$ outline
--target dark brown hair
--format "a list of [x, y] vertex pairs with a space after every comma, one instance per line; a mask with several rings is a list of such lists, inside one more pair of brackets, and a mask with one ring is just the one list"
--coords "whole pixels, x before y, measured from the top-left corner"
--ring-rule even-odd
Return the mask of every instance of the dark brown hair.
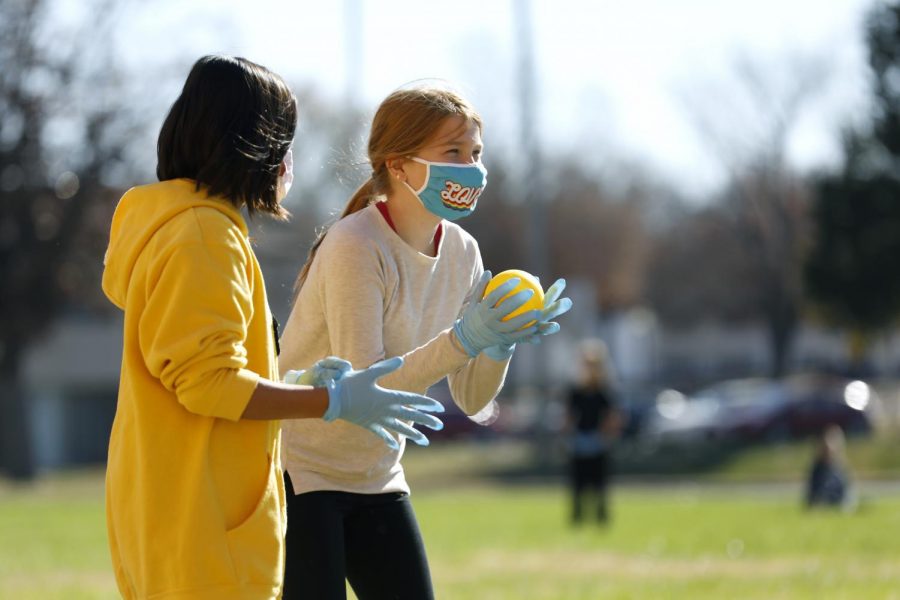
[[[386, 194], [390, 189], [390, 176], [386, 163], [393, 158], [414, 155], [429, 143], [447, 117], [460, 116], [482, 129], [482, 121], [475, 109], [463, 98], [451, 90], [434, 87], [415, 87], [397, 90], [389, 95], [381, 104], [374, 115], [367, 150], [368, 158], [372, 171], [368, 179], [361, 185], [350, 199], [340, 217], [343, 218], [364, 208], [378, 197]], [[327, 233], [326, 227], [317, 237], [295, 283], [295, 292], [298, 293], [306, 278], [317, 251]]]
[[239, 57], [219, 56], [204, 56], [195, 63], [188, 76], [182, 91], [170, 110], [161, 128], [157, 148], [157, 177], [162, 181], [178, 178], [188, 178], [197, 182], [198, 190], [202, 185], [210, 195], [225, 197], [239, 208], [246, 206], [251, 215], [258, 210], [283, 219], [288, 214], [278, 203], [277, 190], [280, 167], [294, 137], [298, 116], [296, 99], [282, 78], [264, 67]]

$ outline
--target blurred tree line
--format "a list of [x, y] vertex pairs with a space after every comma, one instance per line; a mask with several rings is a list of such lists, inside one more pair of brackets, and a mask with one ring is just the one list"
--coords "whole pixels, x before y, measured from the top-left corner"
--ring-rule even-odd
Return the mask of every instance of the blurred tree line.
[[844, 163], [839, 172], [822, 175], [816, 182], [818, 197], [814, 210], [816, 238], [806, 266], [805, 277], [810, 295], [824, 320], [851, 330], [854, 334], [853, 359], [862, 363], [868, 345], [879, 333], [896, 324], [900, 313], [900, 165], [900, 3], [876, 5], [867, 20], [866, 37], [874, 93], [872, 118], [863, 127], [846, 130], [844, 137]]
[[[787, 84], [773, 84], [764, 65], [743, 58], [735, 64], [736, 93], [714, 98], [718, 110], [697, 109], [696, 125], [729, 174], [728, 185], [703, 205], [684, 201], [671, 187], [634, 167], [615, 168], [615, 175], [600, 174], [571, 157], [556, 154], [541, 161], [545, 192], [549, 270], [556, 276], [590, 282], [598, 305], [577, 307], [608, 317], [639, 305], [651, 308], [668, 328], [689, 327], [708, 319], [728, 323], [765, 323], [770, 334], [771, 374], [780, 375], [787, 367], [791, 340], [812, 299], [819, 308], [814, 314], [844, 327], [870, 333], [893, 323], [900, 310], [900, 278], [892, 277], [900, 234], [896, 175], [900, 120], [900, 22], [897, 5], [875, 8], [866, 27], [877, 100], [871, 128], [846, 133], [846, 162], [840, 173], [811, 176], [793, 171], [786, 159], [787, 138], [796, 120], [825, 79], [821, 62], [787, 65]], [[160, 126], [126, 98], [140, 75], [123, 71], [107, 35], [121, 14], [121, 2], [89, 1], [81, 19], [61, 23], [48, 17], [53, 0], [0, 0], [0, 333], [0, 468], [11, 476], [30, 477], [35, 473], [28, 440], [27, 397], [20, 385], [24, 353], [64, 311], [113, 312], [100, 291], [100, 276], [111, 214], [125, 186], [146, 182], [154, 165], [134, 166], [130, 147]], [[298, 175], [289, 206], [296, 216], [289, 224], [261, 223], [258, 251], [264, 264], [284, 267], [278, 271], [296, 274], [316, 230], [343, 204], [354, 182], [365, 175], [352, 167], [358, 161], [371, 106], [364, 111], [330, 101], [313, 90], [297, 88], [302, 113], [295, 148]], [[479, 240], [486, 266], [495, 271], [528, 263], [528, 210], [522, 205], [510, 162], [487, 149], [490, 184], [474, 215], [462, 225]], [[750, 99], [757, 131], [750, 139], [733, 139], [733, 106]], [[289, 286], [294, 282], [268, 278], [269, 286]], [[169, 74], [180, 83], [187, 66]]]
[[99, 274], [113, 202], [120, 191], [107, 184], [110, 175], [122, 169], [128, 140], [142, 123], [123, 99], [125, 80], [115, 64], [114, 49], [107, 43], [118, 13], [114, 1], [94, 2], [90, 13], [69, 22], [49, 18], [55, 3], [44, 0], [2, 0], [0, 7], [0, 282], [0, 462], [5, 471], [15, 477], [31, 477], [34, 467], [29, 439], [27, 396], [20, 387], [21, 362], [29, 345], [41, 336], [63, 309], [76, 305], [89, 309], [100, 305]]

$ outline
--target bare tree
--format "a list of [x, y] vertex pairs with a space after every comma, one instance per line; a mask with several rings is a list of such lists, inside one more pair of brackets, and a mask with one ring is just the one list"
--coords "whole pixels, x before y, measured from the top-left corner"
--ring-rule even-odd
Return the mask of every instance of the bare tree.
[[729, 215], [733, 234], [756, 267], [758, 295], [758, 314], [768, 324], [771, 353], [771, 374], [776, 377], [785, 371], [791, 344], [800, 317], [803, 248], [809, 242], [808, 182], [787, 163], [787, 148], [790, 136], [804, 111], [823, 89], [827, 81], [826, 61], [818, 57], [808, 58], [794, 57], [773, 67], [741, 56], [734, 64], [733, 73], [735, 84], [730, 93], [710, 93], [710, 88], [704, 88], [705, 96], [688, 98], [690, 114], [701, 137], [728, 173], [728, 182], [722, 195], [722, 205]]
[[[572, 161], [556, 161], [547, 159], [541, 166], [543, 177], [555, 184], [546, 188], [547, 213], [542, 225], [546, 229], [548, 271], [552, 276], [547, 286], [557, 277], [590, 281], [595, 288], [599, 306], [578, 309], [614, 311], [632, 306], [640, 301], [643, 291], [645, 269], [650, 247], [645, 208], [650, 196], [658, 193], [635, 182], [618, 190], [607, 190], [600, 181], [601, 177]], [[512, 268], [529, 268], [531, 236], [528, 207], [519, 196], [520, 187], [507, 166], [500, 162], [489, 164], [489, 184], [474, 214], [462, 224], [479, 242], [486, 268], [496, 271]]]
[[719, 207], [683, 208], [681, 214], [674, 217], [669, 226], [655, 237], [646, 280], [646, 297], [650, 305], [667, 325], [673, 328], [689, 327], [708, 320], [733, 323], [750, 321], [757, 316], [760, 303], [759, 288], [755, 283], [760, 277], [757, 265], [749, 259], [740, 241], [734, 236], [730, 216]]
[[553, 188], [547, 220], [550, 233], [550, 254], [554, 272], [571, 278], [575, 277], [590, 281], [595, 289], [598, 306], [590, 308], [608, 313], [628, 308], [639, 303], [643, 295], [646, 265], [650, 250], [650, 240], [645, 221], [648, 198], [658, 193], [643, 186], [645, 182], [636, 181], [619, 190], [614, 191], [605, 188], [597, 176], [576, 167], [570, 166], [566, 168], [559, 167], [553, 175], [555, 181], [564, 183]]
[[2, 284], [0, 307], [0, 467], [13, 477], [28, 478], [36, 473], [29, 439], [25, 392], [19, 383], [24, 352], [74, 297], [87, 306], [98, 306], [100, 267], [111, 210], [119, 193], [106, 185], [110, 175], [127, 163], [124, 147], [138, 122], [122, 100], [121, 85], [109, 40], [121, 4], [98, 0], [85, 10], [81, 22], [66, 22], [55, 17], [56, 4], [50, 0], [2, 0], [0, 7], [0, 280]]
[[529, 241], [527, 233], [529, 214], [525, 205], [518, 196], [519, 187], [504, 163], [494, 162], [487, 165], [489, 172], [489, 182], [482, 197], [478, 201], [477, 209], [472, 216], [461, 222], [462, 226], [478, 240], [485, 267], [496, 273], [503, 270], [512, 268], [527, 269], [529, 255], [527, 245]]

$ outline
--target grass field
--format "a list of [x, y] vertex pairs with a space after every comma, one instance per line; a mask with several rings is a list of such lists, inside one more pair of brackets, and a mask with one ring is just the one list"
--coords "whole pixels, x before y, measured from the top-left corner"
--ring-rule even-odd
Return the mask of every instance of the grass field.
[[[576, 530], [567, 524], [567, 501], [563, 489], [549, 484], [508, 486], [471, 481], [450, 486], [428, 484], [427, 471], [442, 452], [436, 447], [431, 458], [422, 452], [409, 458], [415, 505], [428, 547], [438, 597], [442, 600], [652, 598], [728, 599], [733, 598], [799, 598], [900, 598], [900, 493], [868, 497], [857, 514], [801, 511], [798, 502], [799, 487], [740, 486], [627, 485], [615, 490], [612, 525], [605, 529], [591, 525]], [[102, 498], [102, 473], [93, 471], [49, 476], [25, 488], [0, 483], [0, 599], [38, 599], [116, 598], [106, 546]]]

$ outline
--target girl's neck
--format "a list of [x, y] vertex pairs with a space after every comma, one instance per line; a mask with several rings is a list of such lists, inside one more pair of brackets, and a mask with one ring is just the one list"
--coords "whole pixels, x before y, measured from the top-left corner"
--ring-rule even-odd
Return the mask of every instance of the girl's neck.
[[431, 213], [416, 199], [403, 194], [389, 194], [387, 200], [387, 207], [397, 233], [404, 241], [417, 251], [428, 256], [436, 256], [434, 241], [437, 228], [443, 219]]

